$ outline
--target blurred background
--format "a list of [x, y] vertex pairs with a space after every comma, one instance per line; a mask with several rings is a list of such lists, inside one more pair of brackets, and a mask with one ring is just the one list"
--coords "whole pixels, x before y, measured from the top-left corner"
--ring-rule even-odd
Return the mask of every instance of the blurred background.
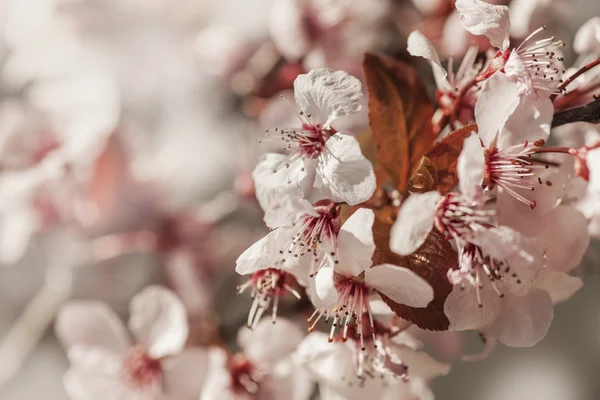
[[[449, 0], [0, 0], [0, 325], [0, 400], [66, 400], [61, 380], [68, 363], [53, 334], [52, 321], [57, 309], [69, 298], [99, 299], [108, 303], [125, 318], [130, 298], [151, 282], [165, 284], [177, 292], [187, 306], [192, 325], [192, 343], [210, 344], [219, 336], [230, 342], [244, 323], [250, 303], [247, 297], [234, 294], [241, 280], [233, 270], [237, 256], [266, 232], [260, 208], [254, 199], [251, 172], [259, 156], [258, 140], [266, 128], [277, 126], [291, 114], [278, 95], [288, 96], [296, 75], [316, 67], [340, 68], [361, 78], [361, 59], [365, 51], [383, 52], [408, 60], [405, 41], [411, 30], [419, 28], [433, 41], [444, 60], [451, 55], [458, 61], [472, 42], [487, 49], [487, 43], [464, 32]], [[573, 299], [557, 306], [554, 322], [546, 339], [532, 349], [497, 349], [488, 359], [473, 364], [458, 361], [461, 352], [476, 353], [483, 347], [476, 334], [462, 336], [420, 333], [438, 358], [454, 361], [452, 373], [433, 382], [437, 399], [476, 400], [591, 400], [600, 398], [600, 277], [597, 272], [598, 246], [592, 246], [579, 272], [587, 284]], [[513, 35], [517, 40], [541, 25], [566, 42], [567, 65], [575, 58], [568, 50], [576, 30], [591, 17], [600, 15], [598, 0], [494, 0], [496, 4], [511, 4]], [[346, 129], [357, 135], [368, 127], [366, 113], [362, 113]], [[413, 59], [434, 94], [434, 84], [428, 64]], [[283, 305], [282, 315], [298, 306], [292, 302]]]

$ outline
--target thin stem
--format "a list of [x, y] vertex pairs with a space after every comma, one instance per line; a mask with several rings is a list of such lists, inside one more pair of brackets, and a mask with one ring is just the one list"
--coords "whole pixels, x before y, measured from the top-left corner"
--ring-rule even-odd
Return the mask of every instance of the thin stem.
[[[595, 67], [595, 66], [600, 65], [600, 57], [584, 66], [568, 78], [560, 85], [556, 88], [560, 90], [564, 89], [572, 82], [576, 79], [581, 75]], [[554, 94], [549, 98], [553, 101], [556, 99], [557, 95], [558, 94]]]
[[538, 153], [561, 153], [574, 155], [573, 151], [577, 151], [574, 149], [566, 147], [539, 147], [541, 148], [537, 148], [533, 149], [533, 152]]
[[56, 313], [60, 307], [71, 295], [72, 283], [72, 268], [63, 266], [55, 266], [48, 269], [43, 287], [29, 303], [10, 330], [0, 341], [0, 386], [2, 386], [20, 370], [24, 362], [34, 349], [54, 319]]
[[464, 96], [468, 91], [470, 89], [483, 80], [485, 79], [480, 75], [478, 75], [465, 84], [457, 94], [454, 100], [453, 108], [450, 119], [450, 123], [453, 123], [457, 119], [456, 116], [460, 108], [460, 104]]

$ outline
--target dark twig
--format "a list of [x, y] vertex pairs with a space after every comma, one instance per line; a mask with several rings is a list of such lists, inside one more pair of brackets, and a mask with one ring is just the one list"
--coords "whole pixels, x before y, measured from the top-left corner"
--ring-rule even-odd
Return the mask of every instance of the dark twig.
[[[600, 57], [584, 66], [577, 71], [558, 86], [558, 89], [564, 89], [577, 78], [581, 75], [593, 68], [599, 65], [600, 65]], [[557, 95], [555, 94], [549, 98], [553, 101], [556, 99]]]
[[595, 100], [585, 105], [557, 112], [553, 115], [552, 128], [575, 122], [587, 122], [592, 124], [596, 124], [600, 123], [600, 98], [596, 98]]

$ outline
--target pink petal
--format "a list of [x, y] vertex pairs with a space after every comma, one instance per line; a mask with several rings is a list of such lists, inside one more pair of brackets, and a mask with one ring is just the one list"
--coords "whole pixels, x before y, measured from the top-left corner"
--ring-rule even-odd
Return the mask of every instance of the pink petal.
[[408, 367], [409, 374], [411, 377], [417, 377], [427, 379], [433, 378], [439, 376], [444, 376], [448, 374], [451, 368], [450, 364], [440, 362], [436, 360], [423, 351], [417, 351], [409, 346], [402, 344], [392, 344], [391, 347], [400, 360], [402, 360]]
[[447, 298], [444, 307], [444, 312], [450, 321], [450, 329], [458, 331], [480, 329], [488, 325], [496, 319], [501, 310], [503, 300], [498, 295], [487, 281], [484, 281], [482, 290], [480, 288], [480, 295], [482, 307], [480, 307], [475, 287], [467, 284], [463, 290], [459, 285], [454, 285], [453, 290]]
[[374, 193], [376, 186], [374, 171], [371, 162], [363, 156], [358, 142], [354, 137], [336, 132], [325, 144], [326, 148], [318, 158], [317, 171], [314, 186], [315, 192], [311, 198], [315, 200], [328, 199], [338, 202], [344, 201], [350, 205], [356, 205], [369, 199]]
[[481, 246], [488, 255], [498, 260], [506, 260], [510, 269], [510, 273], [505, 275], [503, 281], [504, 285], [514, 294], [522, 295], [526, 294], [529, 290], [540, 269], [544, 263], [544, 256], [545, 246], [541, 238], [532, 238], [526, 237], [506, 226], [501, 226], [491, 228], [477, 232], [473, 238], [473, 242]]
[[565, 273], [543, 268], [538, 275], [534, 283], [534, 287], [544, 290], [549, 294], [554, 304], [567, 300], [570, 298], [584, 286], [583, 280], [581, 278], [569, 275]]
[[474, 203], [479, 201], [483, 192], [482, 186], [485, 169], [485, 158], [484, 149], [481, 144], [481, 139], [477, 134], [473, 133], [463, 142], [463, 148], [459, 156], [457, 164], [457, 171], [459, 179], [459, 185], [461, 192], [470, 202]]
[[129, 327], [139, 343], [146, 347], [150, 356], [154, 358], [160, 358], [171, 355], [176, 355], [181, 351], [187, 339], [188, 333], [187, 315], [183, 304], [172, 292], [159, 286], [150, 286], [135, 296], [130, 303], [130, 312]]
[[516, 83], [512, 81], [510, 77], [500, 72], [496, 72], [483, 83], [475, 109], [475, 116], [478, 127], [479, 134], [485, 146], [489, 147], [498, 133], [502, 130], [507, 121], [519, 104], [520, 100]]
[[365, 270], [365, 283], [370, 287], [377, 290], [397, 303], [407, 305], [413, 307], [425, 307], [433, 300], [434, 294], [433, 289], [429, 283], [409, 269], [389, 264], [383, 264]]
[[324, 68], [311, 70], [308, 74], [302, 74], [297, 77], [294, 83], [294, 89], [296, 102], [302, 111], [306, 114], [310, 114], [313, 121], [317, 123], [321, 123], [324, 128], [328, 128], [332, 121], [341, 117], [358, 112], [361, 107], [360, 101], [362, 97], [361, 82], [354, 77], [343, 71], [335, 71]]
[[68, 303], [59, 311], [55, 324], [55, 332], [63, 345], [67, 350], [73, 346], [79, 346], [104, 349], [115, 354], [123, 354], [131, 345], [128, 335], [123, 324], [117, 315], [104, 303], [97, 301], [73, 301]]
[[480, 0], [456, 0], [456, 8], [461, 18], [461, 22], [466, 30], [475, 35], [485, 35], [490, 41], [491, 45], [502, 50], [508, 49], [510, 43], [509, 39], [510, 19], [509, 7], [492, 5]]
[[433, 191], [421, 194], [413, 194], [402, 204], [399, 213], [391, 231], [390, 246], [391, 250], [400, 255], [407, 255], [411, 254], [421, 246], [433, 228], [436, 209], [438, 203], [442, 196], [436, 191]]
[[552, 300], [548, 293], [539, 289], [533, 289], [525, 296], [520, 296], [508, 295], [503, 300], [504, 304], [504, 308], [502, 313], [496, 321], [490, 326], [488, 331], [490, 335], [496, 338], [504, 344], [513, 347], [530, 347], [536, 344], [545, 337], [554, 316], [554, 310]]
[[349, 217], [341, 228], [337, 240], [337, 248], [339, 264], [335, 266], [336, 272], [347, 277], [352, 277], [357, 276], [372, 265], [372, 258], [375, 247], [372, 230], [375, 216], [372, 210], [361, 208]]
[[577, 211], [574, 207], [565, 205], [559, 207], [544, 216], [545, 226], [542, 232], [546, 239], [546, 251], [547, 267], [550, 269], [563, 272], [568, 272], [580, 265], [587, 250], [590, 243], [590, 239], [587, 227], [588, 222], [581, 212]]

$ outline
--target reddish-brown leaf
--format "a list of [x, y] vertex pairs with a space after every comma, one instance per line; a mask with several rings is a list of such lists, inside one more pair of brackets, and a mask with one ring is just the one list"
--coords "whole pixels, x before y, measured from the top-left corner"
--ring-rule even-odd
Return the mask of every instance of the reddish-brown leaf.
[[447, 278], [447, 270], [457, 268], [457, 256], [450, 244], [437, 230], [433, 229], [426, 241], [416, 252], [409, 256], [401, 256], [392, 252], [389, 247], [391, 225], [376, 220], [373, 227], [373, 231], [376, 248], [373, 258], [374, 265], [386, 263], [402, 266], [410, 269], [426, 280], [433, 288], [435, 296], [432, 302], [426, 308], [415, 308], [399, 304], [380, 293], [383, 300], [398, 316], [413, 323], [422, 329], [440, 331], [447, 330], [450, 322], [444, 312], [444, 303], [453, 288]]
[[426, 156], [430, 161], [437, 171], [438, 185], [437, 189], [440, 193], [445, 194], [458, 184], [457, 170], [456, 172], [458, 157], [462, 149], [463, 141], [473, 132], [477, 132], [477, 124], [470, 124], [450, 133], [436, 144], [427, 152]]
[[407, 188], [409, 193], [423, 193], [437, 189], [438, 183], [438, 174], [436, 168], [430, 160], [426, 157], [422, 157], [421, 162], [409, 181]]
[[433, 114], [433, 105], [427, 96], [425, 87], [413, 67], [405, 63], [386, 56], [371, 54], [366, 54], [363, 64], [369, 95], [369, 115], [371, 131], [377, 147], [377, 160], [395, 181], [396, 187], [400, 190], [404, 189], [413, 173], [418, 168], [422, 157], [431, 147], [435, 138], [431, 121]]

